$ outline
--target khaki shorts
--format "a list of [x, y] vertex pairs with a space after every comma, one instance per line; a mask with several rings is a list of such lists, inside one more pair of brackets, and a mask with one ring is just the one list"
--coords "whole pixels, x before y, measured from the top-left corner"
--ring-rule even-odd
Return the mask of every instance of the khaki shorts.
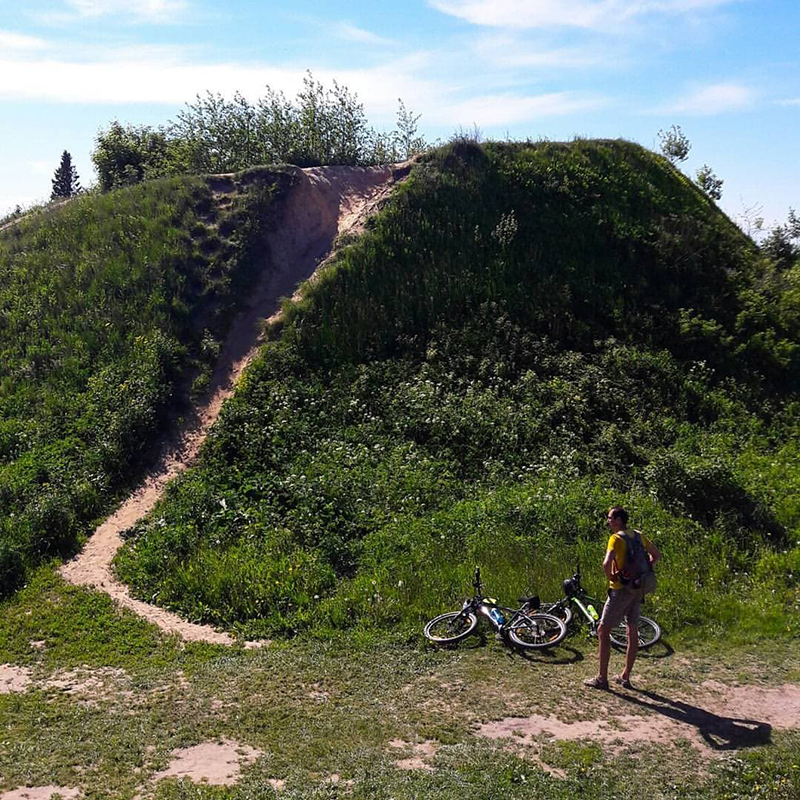
[[614, 628], [624, 620], [633, 627], [638, 627], [642, 600], [642, 591], [631, 591], [624, 588], [622, 589], [608, 591], [608, 598], [603, 608], [600, 622], [610, 628]]

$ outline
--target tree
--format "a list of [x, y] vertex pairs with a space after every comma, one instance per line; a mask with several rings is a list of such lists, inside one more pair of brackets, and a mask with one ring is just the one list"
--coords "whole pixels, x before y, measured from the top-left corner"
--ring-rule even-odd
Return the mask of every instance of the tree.
[[98, 176], [101, 188], [105, 190], [136, 183], [147, 178], [179, 173], [189, 171], [185, 163], [185, 157], [176, 144], [170, 140], [162, 129], [154, 129], [148, 126], [121, 125], [118, 121], [113, 121], [107, 130], [101, 130], [96, 137], [96, 145], [92, 157]]
[[55, 170], [52, 185], [51, 200], [62, 198], [69, 198], [81, 191], [78, 174], [72, 163], [72, 158], [70, 153], [65, 150], [62, 154], [59, 167]]
[[691, 144], [688, 139], [682, 131], [680, 126], [674, 125], [667, 131], [659, 130], [658, 135], [662, 154], [674, 164], [676, 161], [681, 162], [685, 161], [691, 148]]
[[700, 187], [708, 196], [717, 201], [721, 199], [723, 180], [718, 177], [708, 165], [704, 164], [696, 173], [696, 182]]
[[407, 109], [402, 99], [398, 98], [399, 107], [397, 115], [397, 131], [395, 135], [396, 147], [400, 157], [405, 160], [427, 149], [427, 143], [424, 137], [418, 134], [417, 122], [422, 115], [415, 115]]
[[407, 158], [426, 149], [427, 143], [416, 127], [420, 116], [410, 112], [400, 99], [397, 130], [381, 133], [370, 127], [357, 96], [335, 81], [328, 89], [308, 72], [295, 99], [290, 99], [266, 86], [266, 93], [253, 104], [237, 91], [230, 101], [219, 93], [206, 92], [179, 112], [176, 119], [162, 127], [122, 125], [116, 121], [98, 133], [92, 157], [102, 191], [165, 175], [234, 172], [259, 164], [289, 163], [304, 167], [324, 164], [353, 165], [384, 164]]
[[800, 219], [794, 209], [790, 208], [786, 224], [773, 226], [762, 245], [762, 249], [775, 263], [780, 270], [789, 270], [800, 258]]

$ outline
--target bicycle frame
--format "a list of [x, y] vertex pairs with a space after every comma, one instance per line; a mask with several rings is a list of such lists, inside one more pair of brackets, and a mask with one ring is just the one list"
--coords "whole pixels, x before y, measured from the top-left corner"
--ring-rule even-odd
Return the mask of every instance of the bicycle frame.
[[[487, 619], [496, 632], [503, 634], [521, 618], [527, 618], [528, 613], [537, 610], [539, 606], [539, 597], [522, 598], [520, 608], [516, 609], [498, 604], [491, 599], [483, 596], [483, 587], [480, 575], [480, 569], [476, 567], [473, 584], [475, 593], [472, 598], [464, 601], [462, 612], [472, 611], [478, 615]], [[495, 609], [500, 611], [504, 619], [501, 625], [490, 613]]]
[[[572, 577], [564, 581], [563, 585], [565, 597], [556, 602], [543, 604], [543, 610], [561, 617], [567, 623], [572, 613], [569, 605], [574, 605], [580, 612], [588, 624], [588, 637], [597, 637], [602, 611], [601, 604], [585, 590], [581, 583], [580, 565]], [[651, 646], [661, 639], [661, 629], [657, 622], [645, 616], [640, 616], [637, 630], [640, 650]], [[612, 628], [609, 633], [612, 645], [623, 649], [627, 648], [628, 635], [630, 630], [627, 621]], [[570, 614], [560, 614], [565, 610]]]
[[552, 647], [558, 644], [566, 635], [566, 625], [554, 616], [539, 612], [540, 604], [538, 596], [520, 598], [520, 608], [513, 608], [499, 604], [492, 598], [485, 597], [480, 575], [480, 569], [476, 566], [473, 583], [474, 595], [464, 601], [459, 611], [440, 614], [425, 625], [424, 634], [427, 639], [437, 644], [454, 644], [476, 631], [481, 617], [486, 619], [499, 637], [515, 646], [524, 649], [538, 649]]
[[[576, 573], [569, 579], [564, 581], [565, 597], [555, 605], [571, 603], [577, 607], [585, 618], [589, 627], [588, 636], [595, 636], [597, 633], [597, 629], [600, 619], [600, 611], [597, 607], [599, 602], [587, 593], [581, 584], [580, 575], [580, 566], [578, 565]], [[597, 616], [593, 615], [589, 609], [589, 605], [593, 607]]]

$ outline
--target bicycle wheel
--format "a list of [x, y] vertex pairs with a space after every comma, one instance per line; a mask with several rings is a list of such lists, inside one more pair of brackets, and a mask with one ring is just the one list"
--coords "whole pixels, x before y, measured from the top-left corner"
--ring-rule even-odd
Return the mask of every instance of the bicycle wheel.
[[472, 633], [477, 626], [478, 622], [475, 613], [453, 612], [447, 612], [436, 617], [428, 622], [424, 629], [424, 637], [437, 644], [452, 644], [460, 641]]
[[[661, 630], [659, 625], [655, 621], [643, 616], [639, 620], [638, 633], [639, 649], [645, 649], [656, 643], [661, 638]], [[622, 622], [610, 631], [610, 636], [611, 642], [616, 646], [623, 649], [627, 648], [628, 639], [626, 622]]]
[[555, 603], [548, 602], [546, 603], [541, 603], [540, 610], [543, 613], [550, 614], [557, 617], [567, 626], [572, 619], [573, 613], [568, 601], [562, 600]]
[[524, 649], [541, 649], [553, 647], [566, 637], [566, 627], [562, 620], [550, 614], [537, 613], [519, 617], [508, 629], [508, 636], [514, 644]]

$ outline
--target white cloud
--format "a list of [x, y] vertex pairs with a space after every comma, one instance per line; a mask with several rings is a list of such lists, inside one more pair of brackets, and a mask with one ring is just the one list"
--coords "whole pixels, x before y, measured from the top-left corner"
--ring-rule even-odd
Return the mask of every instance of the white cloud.
[[[97, 59], [86, 62], [52, 59], [0, 60], [0, 98], [121, 106], [127, 104], [159, 104], [178, 106], [193, 100], [198, 93], [218, 92], [230, 98], [236, 90], [253, 101], [263, 95], [266, 86], [293, 96], [301, 86], [305, 69], [261, 64], [199, 63], [179, 57], [169, 58], [155, 49], [144, 58], [125, 53], [114, 59]], [[335, 79], [357, 94], [374, 125], [394, 125], [398, 98], [403, 98], [414, 112], [423, 115], [426, 125], [456, 126], [477, 124], [486, 127], [505, 126], [542, 118], [575, 113], [601, 107], [606, 101], [602, 98], [569, 92], [528, 95], [521, 93], [498, 93], [484, 90], [478, 97], [468, 97], [475, 84], [466, 78], [457, 83], [429, 77], [434, 72], [431, 54], [416, 53], [372, 67], [346, 70], [314, 70], [314, 77], [327, 86]]]
[[433, 8], [476, 25], [513, 28], [574, 27], [588, 29], [612, 29], [629, 20], [653, 14], [678, 14], [710, 8], [737, 1], [733, 0], [427, 0]]
[[187, 0], [66, 0], [66, 4], [80, 17], [88, 18], [115, 15], [122, 15], [135, 17], [142, 20], [159, 21], [167, 21], [188, 7]]
[[562, 116], [598, 108], [608, 103], [605, 98], [594, 96], [583, 96], [568, 92], [561, 92], [527, 96], [507, 94], [496, 94], [473, 98], [447, 106], [441, 112], [444, 119], [451, 124], [460, 125], [476, 125], [486, 127], [496, 127], [517, 124], [554, 116]]
[[265, 84], [275, 85], [280, 88], [287, 83], [285, 72], [274, 68], [228, 64], [189, 64], [155, 59], [147, 61], [131, 57], [112, 61], [72, 62], [61, 60], [13, 61], [6, 59], [0, 60], [0, 96], [71, 103], [129, 104], [138, 103], [174, 104], [193, 99], [196, 94], [206, 90], [228, 94], [237, 89], [247, 95], [261, 93]]
[[681, 113], [690, 115], [707, 116], [746, 109], [754, 104], [755, 98], [755, 93], [747, 87], [731, 83], [721, 83], [696, 88], [683, 97], [654, 110], [654, 113]]
[[592, 45], [577, 47], [550, 47], [546, 43], [527, 40], [514, 35], [500, 33], [481, 36], [472, 44], [472, 50], [481, 61], [492, 66], [504, 68], [529, 67], [581, 68], [592, 66], [617, 66], [626, 59], [618, 52], [606, 46], [602, 48]]
[[[262, 96], [266, 85], [292, 96], [300, 89], [306, 73], [305, 68], [279, 67], [256, 63], [200, 63], [178, 56], [171, 58], [164, 56], [164, 49], [154, 48], [138, 55], [123, 50], [117, 58], [100, 58], [79, 62], [64, 59], [0, 58], [0, 97], [40, 101], [113, 105], [140, 104], [181, 105], [208, 91], [231, 97], [236, 90], [252, 100]], [[440, 105], [449, 88], [438, 81], [423, 76], [429, 72], [430, 62], [426, 54], [414, 54], [371, 68], [344, 70], [314, 70], [314, 77], [327, 86], [335, 79], [357, 94], [372, 116], [392, 122], [397, 108], [397, 97], [408, 100], [416, 113], [426, 113]]]
[[379, 45], [391, 45], [392, 41], [350, 23], [344, 21], [333, 24], [333, 33], [337, 38], [357, 43]]
[[0, 30], [0, 50], [41, 50], [48, 48], [48, 43], [42, 39], [8, 31]]
[[800, 98], [794, 98], [792, 99], [787, 99], [779, 101], [778, 100], [778, 104], [784, 106], [800, 106]]

